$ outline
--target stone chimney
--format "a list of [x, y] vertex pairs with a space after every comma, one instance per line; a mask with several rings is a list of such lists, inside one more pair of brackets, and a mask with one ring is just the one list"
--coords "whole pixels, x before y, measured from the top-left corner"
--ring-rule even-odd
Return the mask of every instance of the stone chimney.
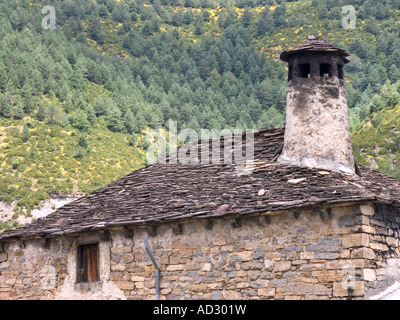
[[277, 162], [292, 163], [305, 166], [354, 173], [355, 169], [348, 121], [347, 102], [343, 77], [343, 66], [350, 61], [345, 57], [349, 55], [345, 50], [336, 47], [332, 44], [325, 41], [322, 37], [308, 36], [307, 41], [296, 48], [282, 52], [279, 58], [288, 63], [288, 84], [286, 106], [286, 120], [283, 151]]

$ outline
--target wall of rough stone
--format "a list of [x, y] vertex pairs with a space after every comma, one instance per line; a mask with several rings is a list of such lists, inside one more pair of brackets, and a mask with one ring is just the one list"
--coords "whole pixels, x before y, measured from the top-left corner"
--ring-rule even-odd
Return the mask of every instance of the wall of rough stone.
[[17, 241], [1, 244], [0, 263], [0, 299], [54, 299], [54, 288], [63, 283], [66, 273], [66, 262], [67, 250], [62, 247], [58, 241], [48, 241], [40, 239], [41, 240]]
[[[345, 299], [349, 297], [348, 285], [353, 288], [351, 295], [355, 299], [364, 297], [365, 288], [363, 279], [375, 268], [371, 236], [372, 228], [370, 224], [374, 210], [372, 205], [351, 205], [347, 206], [282, 212], [274, 215], [265, 214], [249, 217], [237, 217], [190, 221], [148, 227], [122, 228], [100, 233], [94, 232], [72, 237], [61, 237], [51, 241], [39, 240], [26, 240], [25, 245], [16, 241], [2, 244], [0, 256], [0, 299], [155, 299], [155, 269], [144, 247], [144, 237], [148, 235], [150, 248], [157, 260], [161, 270], [160, 289], [160, 299]], [[100, 282], [76, 284], [76, 245], [94, 241], [100, 243]]]
[[367, 297], [375, 295], [392, 285], [396, 281], [400, 281], [400, 252], [399, 247], [400, 225], [400, 212], [396, 207], [388, 205], [375, 205], [373, 214], [370, 218], [370, 228], [364, 231], [368, 232], [370, 253], [372, 259], [369, 270], [365, 270], [366, 295]]
[[304, 166], [354, 173], [354, 164], [348, 119], [346, 94], [343, 81], [335, 77], [327, 78], [315, 77], [308, 79], [294, 77], [288, 84], [286, 103], [286, 119], [283, 151], [277, 161], [283, 163], [287, 162]]

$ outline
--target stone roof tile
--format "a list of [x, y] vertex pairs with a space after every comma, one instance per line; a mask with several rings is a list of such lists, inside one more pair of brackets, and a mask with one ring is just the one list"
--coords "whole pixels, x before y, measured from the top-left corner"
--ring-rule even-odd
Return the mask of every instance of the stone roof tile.
[[0, 236], [0, 240], [15, 237], [46, 236], [75, 233], [119, 225], [142, 225], [175, 221], [182, 219], [197, 219], [233, 215], [237, 216], [261, 212], [267, 212], [327, 204], [369, 201], [400, 205], [400, 181], [365, 167], [359, 167], [360, 175], [351, 175], [338, 172], [316, 169], [275, 162], [282, 149], [284, 129], [263, 129], [255, 132], [254, 155], [254, 169], [247, 174], [238, 174], [241, 164], [234, 162], [230, 164], [204, 164], [190, 165], [159, 163], [151, 165], [136, 171], [58, 209], [49, 215], [17, 229], [3, 232]]

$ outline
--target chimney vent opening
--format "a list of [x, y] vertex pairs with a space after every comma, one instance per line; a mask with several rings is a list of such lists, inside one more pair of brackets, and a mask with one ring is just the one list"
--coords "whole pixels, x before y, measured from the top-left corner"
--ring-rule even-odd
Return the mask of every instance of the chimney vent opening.
[[310, 63], [305, 63], [303, 64], [299, 64], [299, 73], [300, 77], [305, 78], [309, 78], [311, 77], [310, 70]]
[[344, 79], [344, 76], [343, 65], [338, 64], [338, 78], [340, 79]]
[[332, 77], [332, 68], [330, 64], [328, 63], [321, 63], [320, 66], [320, 76], [324, 78]]
[[290, 81], [292, 79], [293, 75], [293, 70], [292, 65], [289, 65], [288, 70], [288, 81]]

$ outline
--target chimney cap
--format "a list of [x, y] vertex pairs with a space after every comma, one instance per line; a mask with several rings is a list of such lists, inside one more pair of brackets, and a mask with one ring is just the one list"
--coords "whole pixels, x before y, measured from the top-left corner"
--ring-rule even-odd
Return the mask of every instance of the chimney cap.
[[306, 41], [301, 44], [296, 48], [283, 51], [280, 56], [280, 59], [286, 62], [288, 62], [290, 56], [297, 54], [301, 52], [327, 52], [338, 53], [344, 59], [344, 63], [348, 63], [350, 61], [346, 57], [350, 55], [345, 50], [337, 47], [333, 44], [328, 42], [321, 36], [308, 35]]

